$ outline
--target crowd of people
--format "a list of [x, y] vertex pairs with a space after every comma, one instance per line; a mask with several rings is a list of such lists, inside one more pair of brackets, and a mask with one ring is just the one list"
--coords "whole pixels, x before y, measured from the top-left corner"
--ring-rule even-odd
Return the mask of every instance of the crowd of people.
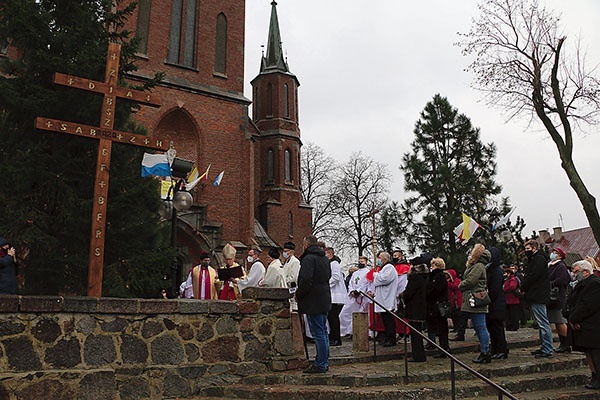
[[[464, 272], [460, 274], [443, 260], [428, 253], [406, 260], [401, 250], [379, 252], [372, 267], [363, 255], [344, 277], [340, 260], [332, 247], [327, 247], [312, 234], [303, 239], [303, 249], [297, 258], [295, 244], [289, 241], [283, 245], [283, 254], [276, 248], [271, 248], [261, 261], [261, 249], [255, 245], [248, 249], [244, 268], [236, 262], [236, 248], [229, 243], [222, 250], [224, 265], [212, 268], [210, 254], [202, 251], [199, 264], [190, 269], [187, 280], [180, 285], [180, 297], [207, 300], [213, 299], [232, 300], [239, 299], [243, 290], [250, 287], [288, 288], [291, 294], [290, 307], [304, 317], [306, 335], [315, 342], [316, 359], [305, 373], [325, 373], [329, 367], [329, 347], [341, 345], [344, 338], [353, 336], [353, 312], [369, 313], [369, 335], [386, 347], [396, 346], [398, 338], [410, 338], [412, 362], [426, 362], [428, 348], [439, 348], [433, 357], [445, 357], [451, 352], [450, 341], [464, 341], [469, 320], [479, 342], [480, 353], [472, 362], [483, 363], [508, 358], [510, 352], [504, 331], [515, 331], [525, 326], [530, 318], [539, 333], [540, 347], [531, 353], [535, 358], [550, 358], [555, 353], [583, 351], [593, 376], [586, 388], [600, 390], [600, 268], [594, 258], [586, 257], [567, 267], [565, 250], [556, 247], [547, 255], [536, 240], [528, 240], [524, 246], [527, 263], [523, 265], [504, 265], [499, 248], [475, 244], [469, 253]], [[17, 294], [15, 250], [6, 239], [0, 237], [0, 294]], [[554, 349], [552, 324], [558, 336], [559, 346]], [[426, 332], [430, 342], [426, 346], [420, 332]], [[409, 323], [415, 330], [408, 330], [403, 320]], [[449, 338], [450, 325], [455, 335]], [[161, 296], [167, 298], [164, 290]]]
[[[379, 252], [372, 267], [363, 255], [344, 277], [340, 260], [332, 247], [327, 247], [310, 234], [304, 240], [300, 259], [296, 257], [294, 242], [284, 244], [282, 263], [278, 249], [270, 249], [266, 258], [267, 266], [260, 260], [261, 250], [254, 246], [248, 250], [246, 269], [235, 262], [236, 249], [227, 244], [223, 251], [225, 265], [218, 269], [210, 267], [210, 256], [203, 252], [201, 264], [191, 269], [188, 280], [181, 285], [181, 296], [203, 299], [235, 299], [240, 297], [240, 292], [248, 287], [269, 287], [292, 288], [295, 293], [290, 306], [304, 316], [306, 335], [314, 341], [317, 353], [315, 361], [305, 372], [322, 373], [329, 369], [329, 347], [342, 345], [342, 340], [353, 335], [352, 316], [355, 312], [369, 313], [370, 336], [384, 346], [394, 347], [398, 339], [406, 336], [411, 342], [411, 362], [427, 362], [428, 349], [437, 348], [432, 357], [445, 357], [451, 352], [450, 341], [464, 341], [469, 320], [479, 342], [480, 353], [472, 362], [485, 363], [509, 358], [509, 349], [505, 332], [521, 329], [531, 319], [539, 333], [540, 347], [531, 353], [536, 358], [551, 358], [555, 352], [560, 353], [576, 350], [584, 352], [593, 377], [587, 388], [600, 390], [600, 270], [592, 257], [573, 263], [570, 271], [565, 262], [566, 254], [561, 248], [554, 248], [547, 256], [535, 239], [525, 242], [526, 265], [504, 265], [499, 248], [475, 244], [469, 253], [464, 271], [460, 274], [443, 260], [428, 253], [406, 260], [402, 251]], [[221, 269], [236, 269], [240, 271], [224, 280], [219, 278]], [[559, 346], [553, 347], [552, 324], [559, 337]], [[430, 341], [439, 345], [425, 344], [420, 332], [425, 332]], [[409, 323], [415, 330], [411, 331], [396, 316]], [[450, 327], [455, 334], [449, 338]]]

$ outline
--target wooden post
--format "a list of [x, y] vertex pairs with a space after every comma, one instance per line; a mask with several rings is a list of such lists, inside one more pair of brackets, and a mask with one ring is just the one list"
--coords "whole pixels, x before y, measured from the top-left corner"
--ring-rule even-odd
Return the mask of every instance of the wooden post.
[[368, 326], [369, 322], [368, 317], [368, 313], [362, 312], [355, 312], [352, 314], [353, 324], [353, 334], [352, 338], [353, 342], [353, 351], [358, 352], [364, 352], [369, 351], [369, 345]]
[[99, 140], [94, 190], [88, 276], [88, 296], [100, 297], [102, 293], [106, 217], [112, 142], [116, 142], [167, 151], [169, 145], [161, 140], [145, 136], [122, 132], [113, 130], [116, 101], [117, 97], [124, 98], [144, 104], [158, 107], [161, 103], [160, 97], [145, 92], [117, 86], [120, 53], [121, 45], [109, 42], [106, 65], [105, 82], [100, 82], [59, 73], [55, 73], [54, 78], [55, 83], [101, 94], [104, 96], [102, 108], [100, 127], [96, 127], [40, 117], [36, 117], [35, 124], [36, 128], [81, 136]]

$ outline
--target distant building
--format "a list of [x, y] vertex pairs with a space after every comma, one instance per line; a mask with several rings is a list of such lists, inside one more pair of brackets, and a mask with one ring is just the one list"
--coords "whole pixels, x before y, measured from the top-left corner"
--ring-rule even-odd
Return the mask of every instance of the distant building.
[[545, 245], [552, 249], [558, 246], [567, 253], [566, 263], [570, 266], [574, 262], [582, 259], [586, 256], [592, 256], [598, 263], [600, 260], [600, 246], [596, 241], [590, 227], [586, 227], [567, 231], [563, 231], [561, 227], [554, 227], [552, 235], [546, 230], [540, 230], [538, 239], [542, 245]]

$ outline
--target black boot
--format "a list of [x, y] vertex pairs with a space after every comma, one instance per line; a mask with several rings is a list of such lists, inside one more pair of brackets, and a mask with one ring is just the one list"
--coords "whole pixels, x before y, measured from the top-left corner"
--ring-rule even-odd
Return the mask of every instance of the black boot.
[[590, 389], [599, 390], [600, 388], [600, 373], [599, 375], [598, 370], [600, 367], [600, 349], [593, 349], [591, 353], [591, 355], [592, 361], [596, 370], [596, 373], [592, 373], [592, 379], [590, 383], [585, 385], [585, 388]]
[[571, 351], [571, 346], [568, 345], [567, 341], [567, 337], [561, 336], [559, 336], [560, 344], [558, 348], [554, 349], [554, 352], [559, 353], [570, 353]]
[[485, 353], [481, 352], [477, 358], [472, 360], [472, 362], [477, 363], [490, 363], [491, 361], [491, 353], [489, 352]]

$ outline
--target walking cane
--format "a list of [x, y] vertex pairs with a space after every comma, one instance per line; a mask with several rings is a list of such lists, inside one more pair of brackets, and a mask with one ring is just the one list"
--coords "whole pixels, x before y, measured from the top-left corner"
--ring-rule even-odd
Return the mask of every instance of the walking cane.
[[[305, 352], [306, 358], [308, 362], [309, 360], [309, 356], [307, 344], [307, 339], [305, 327], [302, 316], [300, 312], [297, 313], [299, 319], [301, 330]], [[291, 282], [290, 285], [289, 291], [290, 295], [294, 296], [295, 293], [297, 288], [296, 286], [296, 282]]]

